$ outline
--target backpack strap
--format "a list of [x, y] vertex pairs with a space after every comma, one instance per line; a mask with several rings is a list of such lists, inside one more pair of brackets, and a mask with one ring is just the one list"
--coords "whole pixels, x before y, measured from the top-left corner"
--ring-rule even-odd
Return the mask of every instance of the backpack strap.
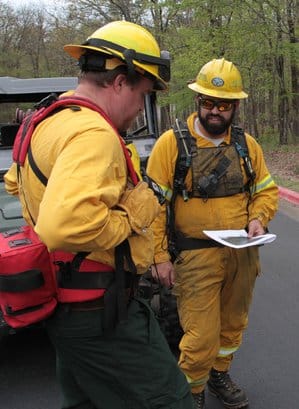
[[[111, 285], [108, 288], [104, 295], [104, 304], [105, 304], [103, 320], [103, 326], [105, 333], [110, 333], [114, 328], [115, 322], [124, 323], [128, 318], [127, 304], [128, 299], [132, 298], [135, 285], [136, 285], [137, 270], [132, 258], [129, 242], [126, 239], [115, 248], [115, 279]], [[131, 292], [126, 294], [124, 290], [126, 288]]]
[[182, 194], [184, 201], [186, 201], [189, 199], [185, 184], [185, 180], [189, 169], [191, 166], [193, 150], [192, 149], [192, 140], [194, 140], [191, 135], [188, 128], [186, 123], [183, 123], [177, 119], [175, 121], [175, 125], [173, 128], [176, 139], [178, 151], [178, 155], [176, 163], [173, 184], [173, 192]]
[[253, 168], [251, 160], [249, 154], [247, 143], [244, 131], [242, 128], [234, 125], [232, 125], [231, 130], [231, 143], [235, 145], [235, 147], [239, 155], [243, 160], [246, 174], [249, 179], [249, 181], [246, 187], [249, 192], [251, 191], [250, 187], [253, 183], [256, 177], [256, 173]]
[[182, 194], [183, 200], [187, 202], [189, 198], [185, 182], [188, 171], [191, 166], [193, 152], [194, 140], [189, 131], [187, 124], [176, 119], [173, 129], [177, 144], [178, 154], [175, 168], [173, 184], [173, 191], [172, 196], [167, 208], [167, 228], [168, 250], [172, 261], [176, 260], [179, 256], [179, 251], [176, 246], [177, 240], [177, 233], [175, 229], [175, 202], [178, 194]]
[[29, 145], [28, 152], [28, 160], [31, 168], [34, 173], [40, 181], [44, 186], [47, 186], [48, 180], [46, 176], [45, 176], [37, 165], [33, 157], [32, 151], [31, 149], [31, 145]]

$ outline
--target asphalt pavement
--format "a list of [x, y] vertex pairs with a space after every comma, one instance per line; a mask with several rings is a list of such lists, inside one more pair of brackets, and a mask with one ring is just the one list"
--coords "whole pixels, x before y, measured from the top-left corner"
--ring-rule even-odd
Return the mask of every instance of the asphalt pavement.
[[[244, 335], [243, 343], [232, 364], [231, 375], [247, 392], [250, 402], [249, 409], [299, 409], [299, 387], [298, 383], [299, 349], [298, 345], [299, 331], [299, 274], [298, 249], [299, 227], [299, 206], [291, 200], [288, 194], [289, 200], [281, 196], [279, 213], [270, 224], [270, 231], [278, 234], [275, 242], [260, 248], [262, 272], [257, 281], [249, 321], [249, 326]], [[43, 330], [30, 330], [7, 338], [0, 348], [0, 409], [59, 409], [61, 402], [61, 393], [55, 377], [55, 354]], [[219, 409], [223, 407], [218, 400], [207, 393], [207, 402], [206, 409]]]

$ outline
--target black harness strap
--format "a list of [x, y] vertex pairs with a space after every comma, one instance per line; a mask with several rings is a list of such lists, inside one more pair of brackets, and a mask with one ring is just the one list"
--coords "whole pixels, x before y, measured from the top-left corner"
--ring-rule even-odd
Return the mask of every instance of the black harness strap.
[[48, 180], [46, 176], [45, 176], [37, 165], [33, 157], [32, 151], [31, 149], [31, 145], [29, 145], [28, 152], [28, 159], [30, 166], [34, 173], [40, 181], [44, 186], [47, 186]]
[[201, 239], [189, 237], [187, 237], [182, 233], [178, 231], [176, 233], [176, 241], [175, 243], [176, 247], [179, 252], [185, 250], [192, 250], [204, 248], [221, 247], [223, 247], [223, 245], [211, 239]]
[[191, 165], [193, 151], [194, 141], [189, 132], [187, 125], [177, 120], [175, 121], [174, 132], [176, 138], [178, 151], [178, 155], [175, 167], [172, 196], [169, 204], [167, 208], [167, 227], [168, 249], [172, 261], [176, 260], [179, 256], [179, 252], [176, 247], [176, 243], [175, 216], [174, 210], [176, 199], [178, 194], [182, 194], [184, 201], [189, 199], [185, 183], [186, 176]]
[[[116, 323], [121, 323], [127, 321], [127, 304], [131, 296], [132, 289], [135, 284], [134, 280], [137, 276], [137, 270], [132, 258], [128, 240], [125, 240], [115, 248], [115, 278], [107, 290], [104, 295], [104, 301], [105, 309], [104, 307], [103, 327], [106, 334], [113, 330]], [[129, 289], [127, 295], [126, 293], [125, 288]], [[125, 263], [128, 270], [127, 272], [125, 269]], [[125, 278], [129, 276], [129, 281]]]
[[86, 271], [82, 272], [72, 269], [71, 262], [59, 265], [59, 270], [57, 274], [57, 284], [59, 288], [70, 289], [107, 289], [113, 280], [115, 273], [110, 271], [90, 272]]
[[18, 293], [21, 292], [30, 291], [39, 288], [44, 284], [44, 280], [43, 275], [41, 271], [36, 269], [31, 269], [33, 270], [28, 270], [11, 275], [0, 275], [0, 290], [4, 292]]
[[84, 273], [76, 271], [71, 270], [69, 275], [65, 269], [67, 269], [67, 265], [60, 269], [57, 278], [59, 288], [70, 289], [107, 289], [113, 280], [115, 272], [105, 271], [97, 272], [88, 272], [84, 271]]
[[173, 196], [179, 193], [182, 194], [184, 201], [188, 201], [188, 194], [186, 188], [185, 181], [188, 171], [191, 166], [193, 150], [192, 149], [192, 142], [194, 139], [190, 134], [187, 125], [180, 122], [181, 121], [176, 120], [174, 131], [175, 136], [177, 141], [178, 153], [174, 176], [173, 187]]
[[243, 160], [246, 174], [249, 179], [249, 184], [253, 182], [256, 176], [256, 174], [254, 170], [253, 169], [246, 141], [246, 136], [245, 138], [244, 130], [240, 127], [233, 125], [232, 124], [231, 138], [231, 142], [234, 144], [237, 151], [239, 155]]

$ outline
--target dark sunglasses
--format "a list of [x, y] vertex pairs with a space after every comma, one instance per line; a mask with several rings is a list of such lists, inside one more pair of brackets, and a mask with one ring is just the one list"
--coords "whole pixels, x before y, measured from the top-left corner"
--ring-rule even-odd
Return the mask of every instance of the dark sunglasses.
[[221, 112], [230, 111], [234, 105], [234, 101], [232, 102], [217, 100], [213, 100], [201, 97], [198, 97], [198, 101], [199, 105], [205, 109], [210, 110], [211, 110], [216, 106], [219, 111]]

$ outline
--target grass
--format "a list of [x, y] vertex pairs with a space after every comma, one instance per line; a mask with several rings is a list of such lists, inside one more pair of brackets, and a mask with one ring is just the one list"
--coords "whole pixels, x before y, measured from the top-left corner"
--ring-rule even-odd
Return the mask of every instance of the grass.
[[282, 187], [295, 191], [299, 193], [299, 181], [287, 179], [288, 178], [283, 178], [277, 175], [273, 174], [272, 175], [272, 176], [276, 184]]
[[294, 191], [299, 192], [299, 144], [293, 144], [280, 146], [273, 143], [273, 140], [271, 144], [262, 143], [262, 146], [264, 153], [267, 165], [270, 171], [273, 178], [278, 185]]

